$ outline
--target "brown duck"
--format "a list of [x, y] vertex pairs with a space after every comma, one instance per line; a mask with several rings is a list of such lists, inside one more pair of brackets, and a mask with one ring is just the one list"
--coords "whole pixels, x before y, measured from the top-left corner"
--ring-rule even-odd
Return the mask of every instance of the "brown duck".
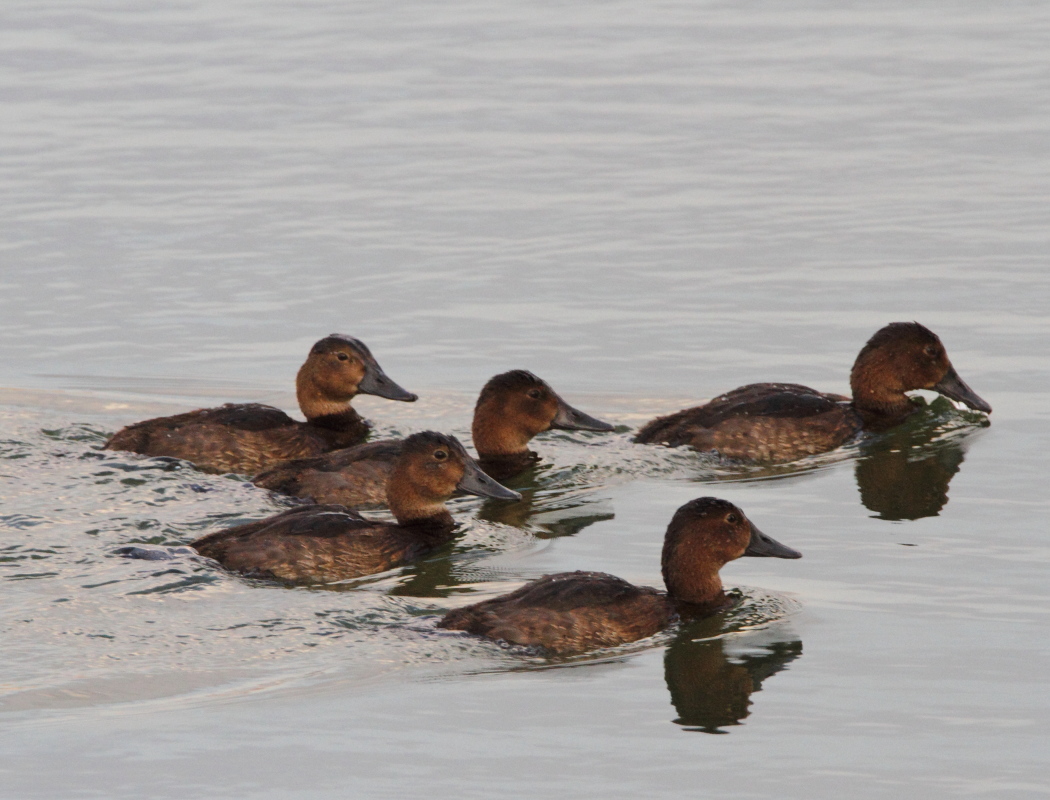
[[879, 431], [898, 425], [919, 408], [905, 392], [922, 389], [935, 391], [987, 414], [993, 409], [958, 376], [938, 336], [917, 322], [893, 322], [875, 333], [859, 353], [850, 376], [852, 398], [822, 393], [801, 385], [777, 383], [752, 384], [728, 392], [703, 405], [652, 420], [639, 431], [634, 440], [642, 444], [686, 445], [702, 451], [715, 451], [727, 458], [776, 464], [837, 448], [862, 430]]
[[314, 345], [296, 377], [297, 399], [307, 422], [298, 422], [277, 408], [259, 404], [233, 404], [138, 422], [117, 432], [106, 444], [104, 449], [129, 451], [151, 456], [164, 456], [188, 460], [203, 471], [217, 473], [231, 472], [253, 474], [287, 460], [315, 456], [362, 441], [371, 426], [348, 403], [357, 394], [370, 394], [393, 400], [411, 402], [418, 398], [389, 379], [365, 345], [357, 339], [334, 333]]
[[[482, 389], [475, 408], [472, 430], [474, 444], [483, 471], [499, 480], [504, 480], [522, 472], [538, 460], [538, 455], [528, 448], [529, 441], [539, 433], [553, 429], [599, 431], [612, 431], [613, 427], [570, 406], [543, 380], [525, 370], [514, 370], [493, 377]], [[311, 499], [323, 503], [338, 503], [349, 506], [384, 503], [386, 481], [399, 454], [401, 441], [385, 440], [331, 452], [315, 458], [291, 461], [264, 472], [252, 479], [256, 485], [284, 494]]]
[[367, 520], [343, 506], [331, 504], [302, 506], [265, 519], [209, 534], [191, 543], [199, 554], [214, 559], [228, 569], [251, 576], [265, 577], [298, 583], [327, 583], [350, 579], [385, 571], [420, 557], [454, 539], [457, 527], [444, 504], [456, 490], [506, 500], [520, 499], [520, 495], [504, 487], [485, 474], [454, 437], [434, 432], [420, 432], [405, 439], [387, 487], [387, 501], [397, 523]]
[[538, 647], [555, 654], [569, 654], [636, 641], [659, 632], [683, 616], [695, 618], [714, 614], [730, 605], [719, 576], [721, 566], [744, 555], [797, 558], [802, 555], [759, 531], [733, 503], [705, 496], [691, 501], [679, 508], [667, 528], [662, 555], [662, 572], [667, 589], [666, 594], [651, 587], [639, 587], [606, 573], [572, 572], [544, 576], [509, 594], [448, 612], [437, 625], [517, 645]]

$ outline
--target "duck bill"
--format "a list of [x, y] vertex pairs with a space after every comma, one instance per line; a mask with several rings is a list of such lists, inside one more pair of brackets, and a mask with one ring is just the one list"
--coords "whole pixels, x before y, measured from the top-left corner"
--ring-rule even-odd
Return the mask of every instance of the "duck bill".
[[389, 378], [377, 363], [367, 363], [365, 375], [358, 385], [358, 394], [368, 394], [396, 401], [411, 402], [418, 400], [417, 394], [408, 392]]
[[458, 489], [469, 494], [501, 500], [511, 500], [515, 501], [523, 499], [520, 494], [503, 486], [485, 473], [474, 460], [468, 458], [464, 475], [457, 485]]
[[550, 425], [551, 429], [568, 430], [578, 430], [602, 432], [609, 432], [615, 430], [612, 425], [584, 413], [572, 407], [559, 397], [557, 414]]
[[798, 551], [784, 545], [762, 532], [749, 521], [751, 535], [750, 542], [744, 553], [745, 556], [764, 557], [773, 557], [791, 559], [801, 558], [802, 554]]
[[969, 408], [986, 413], [991, 413], [992, 409], [990, 405], [975, 393], [960, 377], [953, 366], [949, 366], [949, 370], [941, 381], [932, 387], [933, 390], [953, 400], [964, 403]]

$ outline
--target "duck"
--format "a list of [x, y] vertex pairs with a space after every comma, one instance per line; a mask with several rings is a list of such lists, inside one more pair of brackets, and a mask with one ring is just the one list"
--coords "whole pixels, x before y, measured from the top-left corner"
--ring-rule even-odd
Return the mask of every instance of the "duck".
[[248, 576], [299, 584], [321, 584], [347, 580], [382, 572], [418, 559], [455, 539], [457, 527], [445, 504], [455, 491], [504, 500], [520, 500], [520, 494], [506, 488], [484, 473], [455, 437], [432, 431], [425, 431], [408, 436], [401, 444], [401, 451], [387, 485], [387, 502], [397, 522], [369, 520], [340, 504], [304, 504], [264, 519], [211, 533], [189, 544], [200, 555], [214, 560], [227, 569]]
[[297, 421], [279, 409], [258, 403], [231, 404], [142, 421], [121, 429], [107, 441], [103, 449], [182, 459], [204, 472], [254, 474], [291, 459], [315, 456], [363, 441], [371, 427], [349, 404], [357, 394], [369, 394], [397, 401], [412, 402], [418, 399], [389, 378], [361, 340], [341, 334], [332, 334], [314, 343], [296, 378], [297, 399], [306, 421]]
[[728, 562], [743, 556], [800, 558], [802, 554], [761, 532], [734, 503], [714, 497], [699, 497], [678, 508], [666, 529], [662, 555], [662, 572], [667, 592], [646, 586], [637, 586], [607, 573], [576, 571], [546, 575], [508, 594], [448, 611], [436, 626], [559, 655], [568, 655], [629, 643], [652, 636], [685, 617], [693, 619], [711, 616], [734, 604], [724, 590], [718, 571]]
[[922, 406], [905, 393], [915, 390], [931, 390], [988, 415], [993, 409], [960, 378], [938, 336], [918, 322], [893, 322], [878, 330], [861, 349], [850, 374], [852, 397], [819, 392], [803, 385], [787, 383], [758, 383], [737, 388], [699, 406], [654, 419], [641, 428], [634, 438], [635, 443], [686, 446], [702, 451], [714, 451], [724, 458], [755, 463], [783, 463], [837, 448], [862, 431], [881, 432], [896, 427]]
[[[545, 381], [528, 371], [518, 369], [499, 374], [490, 379], [481, 390], [475, 408], [472, 426], [473, 441], [481, 468], [496, 480], [506, 480], [526, 470], [538, 461], [539, 456], [528, 447], [530, 440], [539, 433], [554, 429], [608, 432], [614, 429], [611, 424], [595, 418], [571, 406]], [[252, 480], [255, 485], [279, 493], [312, 500], [319, 503], [337, 503], [349, 506], [381, 504], [385, 499], [385, 484], [399, 455], [401, 442], [395, 440], [382, 440], [330, 452], [314, 458], [293, 460], [256, 475]]]

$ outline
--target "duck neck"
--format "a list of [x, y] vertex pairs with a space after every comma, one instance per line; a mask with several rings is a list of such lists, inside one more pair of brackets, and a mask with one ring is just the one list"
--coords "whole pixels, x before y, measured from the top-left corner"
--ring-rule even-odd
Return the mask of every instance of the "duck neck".
[[669, 598], [677, 605], [700, 609], [716, 609], [728, 603], [719, 574], [717, 565], [713, 564], [705, 552], [696, 548], [690, 548], [687, 541], [678, 540], [665, 543], [662, 561], [662, 571]]
[[501, 481], [515, 476], [533, 466], [539, 459], [538, 453], [527, 449], [521, 452], [509, 455], [491, 456], [479, 455], [478, 464], [485, 473], [497, 481]]
[[297, 379], [297, 397], [300, 407], [310, 426], [327, 441], [330, 447], [344, 447], [354, 444], [367, 435], [370, 426], [349, 404], [350, 398], [335, 400], [321, 391], [313, 382], [307, 379], [303, 368]]
[[356, 421], [362, 419], [349, 404], [349, 397], [345, 400], [335, 400], [326, 396], [316, 387], [309, 384], [300, 383], [297, 387], [297, 398], [301, 410], [308, 421], [323, 427], [336, 428], [351, 420]]
[[309, 360], [300, 367], [296, 377], [296, 394], [299, 406], [307, 421], [331, 429], [337, 429], [362, 418], [350, 406], [350, 402], [356, 393], [356, 388], [351, 392], [343, 391], [334, 393], [331, 389], [326, 391], [320, 384], [315, 365]]
[[888, 420], [899, 420], [913, 412], [915, 407], [910, 400], [901, 381], [893, 379], [894, 373], [893, 365], [878, 350], [868, 354], [862, 353], [857, 359], [851, 372], [850, 381], [852, 393], [852, 405], [865, 422], [866, 426]]
[[472, 437], [475, 448], [482, 459], [503, 459], [513, 457], [528, 457], [531, 452], [528, 448], [528, 443], [535, 434], [510, 420], [504, 410], [493, 402], [487, 402], [476, 407], [472, 427]]
[[396, 467], [387, 484], [387, 504], [400, 525], [415, 527], [422, 529], [451, 530], [455, 524], [451, 515], [444, 504], [444, 500], [426, 496], [416, 489], [407, 475], [402, 474]]

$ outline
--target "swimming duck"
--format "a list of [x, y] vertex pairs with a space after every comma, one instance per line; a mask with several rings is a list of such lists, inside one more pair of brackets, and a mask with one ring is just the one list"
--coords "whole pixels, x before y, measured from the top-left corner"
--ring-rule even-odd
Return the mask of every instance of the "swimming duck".
[[452, 610], [437, 625], [441, 628], [457, 630], [518, 645], [538, 647], [555, 654], [567, 654], [623, 644], [656, 634], [683, 616], [695, 618], [714, 614], [732, 604], [724, 592], [718, 571], [723, 565], [744, 555], [799, 559], [802, 555], [759, 531], [733, 503], [712, 497], [701, 497], [678, 508], [667, 529], [662, 554], [662, 572], [667, 589], [666, 594], [652, 587], [636, 586], [610, 574], [578, 571], [544, 576], [507, 595]]
[[690, 446], [698, 450], [713, 450], [728, 458], [757, 462], [778, 463], [834, 449], [862, 430], [881, 431], [896, 426], [919, 408], [905, 392], [922, 389], [933, 390], [988, 414], [993, 409], [958, 376], [938, 336], [917, 322], [895, 322], [882, 328], [866, 343], [856, 359], [850, 377], [852, 399], [836, 394], [826, 394], [798, 384], [766, 383], [748, 385], [719, 396], [707, 404], [649, 421], [635, 436], [634, 442]]
[[389, 379], [363, 342], [347, 335], [333, 334], [315, 343], [296, 377], [297, 399], [307, 422], [298, 422], [277, 408], [259, 404], [233, 404], [138, 422], [117, 432], [106, 444], [104, 449], [129, 451], [151, 456], [165, 456], [188, 460], [204, 472], [231, 472], [253, 474], [287, 460], [312, 456], [359, 442], [367, 435], [370, 425], [348, 403], [357, 394], [367, 394], [410, 403], [418, 398]]
[[454, 539], [456, 526], [444, 504], [457, 489], [472, 494], [506, 500], [520, 499], [520, 495], [504, 487], [485, 474], [454, 437], [434, 432], [421, 432], [405, 439], [387, 486], [387, 501], [397, 523], [367, 520], [341, 505], [331, 504], [301, 506], [265, 519], [209, 534], [191, 543], [200, 555], [214, 559], [228, 569], [248, 575], [299, 583], [327, 583], [379, 573], [420, 557]]
[[[590, 416], [567, 404], [545, 381], [525, 370], [515, 370], [494, 376], [482, 389], [475, 408], [472, 429], [474, 443], [482, 470], [498, 480], [505, 480], [525, 470], [538, 460], [538, 455], [527, 447], [529, 442], [536, 434], [552, 429], [602, 431], [612, 431], [614, 426]], [[252, 482], [266, 489], [323, 503], [338, 503], [350, 506], [384, 502], [386, 481], [399, 454], [400, 441], [384, 440], [331, 452], [315, 458], [290, 461], [256, 476]]]

